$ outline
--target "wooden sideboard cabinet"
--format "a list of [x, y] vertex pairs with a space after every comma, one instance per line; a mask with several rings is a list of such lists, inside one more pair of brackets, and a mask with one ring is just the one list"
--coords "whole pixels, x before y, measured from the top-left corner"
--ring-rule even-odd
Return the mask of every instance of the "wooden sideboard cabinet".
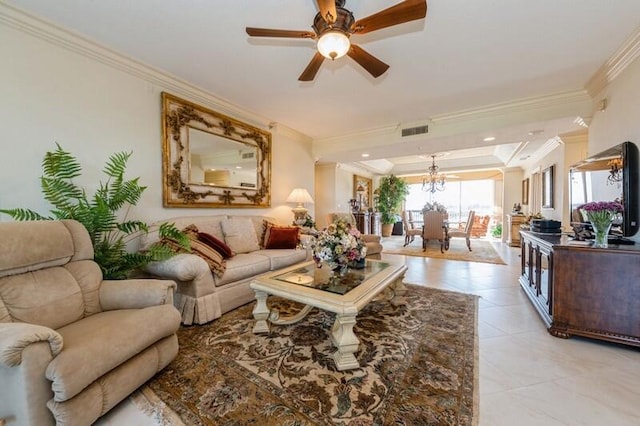
[[508, 236], [507, 241], [510, 246], [515, 247], [520, 247], [520, 235], [519, 233], [520, 229], [520, 225], [526, 222], [526, 216], [523, 214], [508, 214]]
[[548, 236], [521, 230], [521, 268], [520, 285], [545, 323], [550, 333], [556, 337], [569, 338], [572, 334], [640, 347], [640, 246], [614, 246], [604, 249], [581, 245], [572, 245], [567, 236]]
[[356, 228], [363, 234], [369, 234], [371, 229], [370, 218], [370, 212], [355, 212], [354, 216], [356, 220]]
[[375, 235], [382, 235], [381, 226], [381, 214], [376, 212], [372, 213], [370, 213], [370, 232], [368, 233]]
[[373, 212], [357, 212], [353, 213], [356, 220], [356, 226], [359, 231], [364, 234], [382, 235], [381, 226], [381, 214]]

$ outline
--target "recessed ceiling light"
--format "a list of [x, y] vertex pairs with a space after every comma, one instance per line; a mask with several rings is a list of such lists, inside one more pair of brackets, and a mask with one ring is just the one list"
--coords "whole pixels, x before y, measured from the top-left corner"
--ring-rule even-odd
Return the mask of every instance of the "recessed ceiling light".
[[370, 156], [368, 153], [364, 153], [360, 155], [364, 158], [366, 158]]
[[496, 138], [492, 136], [488, 137], [486, 137], [482, 140], [486, 142], [494, 141]]
[[237, 166], [234, 168], [238, 169], [242, 169], [242, 166]]
[[528, 135], [532, 136], [540, 134], [544, 132], [544, 130], [540, 129], [535, 129], [537, 130], [532, 130], [528, 132]]

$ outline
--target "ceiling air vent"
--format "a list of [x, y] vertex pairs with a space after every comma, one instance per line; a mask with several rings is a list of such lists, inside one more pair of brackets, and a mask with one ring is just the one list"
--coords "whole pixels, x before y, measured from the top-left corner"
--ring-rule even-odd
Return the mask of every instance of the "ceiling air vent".
[[254, 153], [252, 152], [248, 152], [250, 153], [242, 153], [242, 159], [249, 159], [254, 158]]
[[424, 126], [419, 126], [415, 127], [402, 129], [402, 137], [410, 136], [428, 133], [428, 125], [422, 125]]

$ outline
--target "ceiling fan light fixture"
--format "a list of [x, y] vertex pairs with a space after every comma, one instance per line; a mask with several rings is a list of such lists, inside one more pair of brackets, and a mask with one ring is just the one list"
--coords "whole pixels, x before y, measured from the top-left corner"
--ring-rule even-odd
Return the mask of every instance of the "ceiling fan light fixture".
[[349, 37], [345, 33], [338, 31], [327, 31], [318, 38], [317, 47], [318, 51], [325, 57], [333, 60], [342, 57], [349, 51], [350, 45]]

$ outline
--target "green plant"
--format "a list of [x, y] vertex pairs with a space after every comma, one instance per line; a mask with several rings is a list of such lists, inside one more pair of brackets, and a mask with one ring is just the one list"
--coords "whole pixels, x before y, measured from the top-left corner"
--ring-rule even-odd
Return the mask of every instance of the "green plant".
[[404, 199], [409, 193], [408, 183], [404, 180], [399, 178], [392, 174], [384, 177], [380, 180], [378, 197], [377, 202], [377, 208], [381, 215], [381, 222], [384, 224], [393, 224], [398, 220], [399, 214], [399, 210]]
[[306, 214], [305, 218], [305, 222], [301, 225], [303, 227], [316, 229], [316, 224], [315, 222], [309, 214]]
[[491, 228], [491, 233], [492, 237], [497, 238], [501, 237], [502, 235], [502, 224], [497, 224]]
[[[167, 259], [175, 253], [167, 246], [158, 243], [145, 252], [127, 252], [127, 243], [138, 236], [140, 232], [148, 232], [148, 227], [144, 222], [137, 220], [126, 220], [128, 209], [137, 204], [146, 187], [139, 184], [139, 178], [124, 180], [126, 165], [131, 153], [122, 152], [111, 155], [103, 170], [108, 178], [106, 182], [102, 182], [92, 197], [87, 196], [85, 190], [74, 183], [73, 179], [80, 176], [82, 169], [76, 158], [56, 144], [56, 151], [46, 153], [42, 163], [43, 175], [40, 179], [42, 191], [46, 199], [53, 207], [48, 217], [29, 209], [0, 209], [0, 213], [4, 213], [19, 221], [30, 220], [51, 220], [74, 219], [82, 223], [87, 230], [94, 248], [94, 259], [99, 264], [106, 279], [120, 279], [128, 277], [131, 272], [144, 266], [150, 262]], [[159, 227], [159, 236], [176, 240], [184, 249], [191, 250], [187, 236], [170, 224], [165, 224]], [[118, 221], [118, 213], [126, 206], [122, 221]]]

